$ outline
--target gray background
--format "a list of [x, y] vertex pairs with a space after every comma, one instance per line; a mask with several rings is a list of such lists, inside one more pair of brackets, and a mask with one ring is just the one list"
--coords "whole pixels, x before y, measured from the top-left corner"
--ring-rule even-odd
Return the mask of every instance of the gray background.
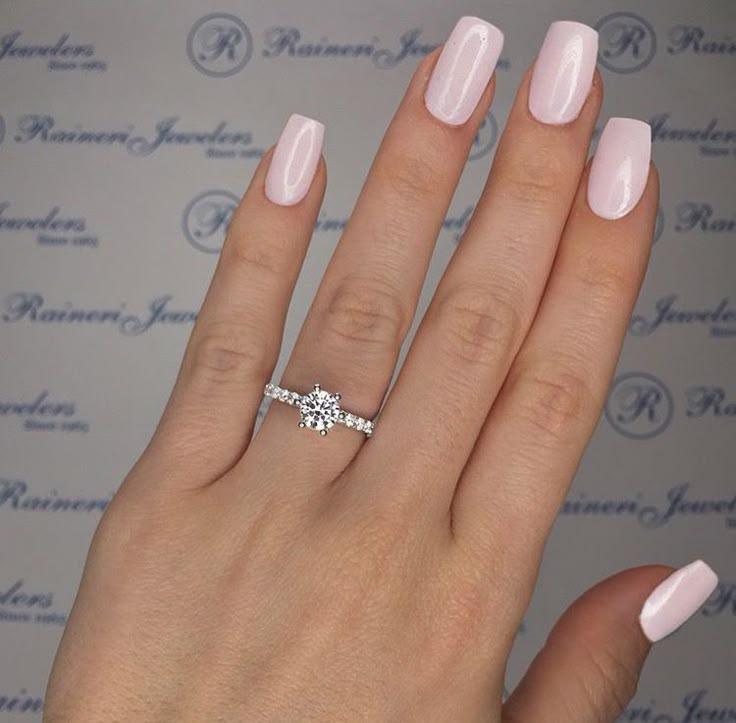
[[[607, 406], [551, 539], [535, 595], [508, 669], [508, 686], [513, 687], [559, 614], [584, 589], [620, 568], [652, 562], [680, 565], [702, 556], [719, 571], [723, 583], [694, 622], [653, 649], [636, 698], [623, 721], [736, 720], [734, 684], [736, 589], [736, 490], [732, 470], [736, 455], [736, 327], [734, 273], [736, 254], [736, 116], [732, 83], [736, 66], [736, 4], [733, 0], [624, 2], [431, 2], [422, 0], [231, 2], [110, 2], [1, 0], [0, 13], [0, 721], [37, 720], [49, 667], [78, 583], [85, 552], [102, 507], [147, 442], [162, 408], [217, 256], [194, 246], [219, 247], [223, 228], [207, 228], [200, 204], [187, 208], [201, 193], [221, 191], [206, 208], [227, 208], [246, 186], [259, 154], [274, 141], [289, 113], [296, 111], [325, 121], [329, 189], [288, 320], [284, 356], [288, 352], [315, 287], [418, 56], [380, 67], [383, 54], [333, 57], [269, 53], [270, 28], [297, 28], [304, 43], [368, 44], [397, 53], [404, 34], [417, 28], [419, 45], [440, 44], [460, 14], [477, 14], [499, 25], [507, 34], [492, 116], [479, 135], [437, 247], [423, 301], [427, 299], [478, 196], [493, 155], [495, 127], [502, 128], [519, 79], [534, 56], [550, 21], [569, 18], [600, 26], [606, 98], [601, 118], [619, 114], [655, 121], [653, 153], [662, 177], [661, 213], [652, 261], [636, 311], [647, 323], [632, 325]], [[117, 310], [144, 320], [154, 299], [166, 296], [169, 311], [191, 312], [142, 329], [132, 322], [55, 323], [19, 310], [18, 301], [40, 293], [44, 309]], [[228, 59], [195, 65], [201, 35], [187, 38], [199, 20], [210, 13], [234, 14], [249, 30], [230, 65], [247, 60], [227, 76]], [[153, 139], [157, 124], [173, 117], [176, 133], [210, 132], [220, 124], [252, 136], [232, 145], [185, 137], [143, 153], [146, 143], [113, 141], [103, 131]], [[97, 142], [61, 141], [52, 131], [95, 131]], [[657, 306], [672, 295], [673, 318], [651, 329]], [[59, 57], [61, 46], [87, 46], [77, 58]], [[620, 406], [633, 398], [649, 401], [636, 415]], [[212, 148], [235, 150], [235, 157], [211, 157]], [[54, 62], [37, 49], [58, 45]]]

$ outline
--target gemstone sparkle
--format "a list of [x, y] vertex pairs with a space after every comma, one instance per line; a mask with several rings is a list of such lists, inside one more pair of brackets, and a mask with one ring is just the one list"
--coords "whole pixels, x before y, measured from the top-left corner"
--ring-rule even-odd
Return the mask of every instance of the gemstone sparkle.
[[321, 389], [316, 389], [308, 394], [302, 396], [299, 403], [299, 407], [301, 415], [301, 421], [305, 427], [321, 432], [327, 432], [338, 420], [340, 412], [340, 406], [338, 397]]

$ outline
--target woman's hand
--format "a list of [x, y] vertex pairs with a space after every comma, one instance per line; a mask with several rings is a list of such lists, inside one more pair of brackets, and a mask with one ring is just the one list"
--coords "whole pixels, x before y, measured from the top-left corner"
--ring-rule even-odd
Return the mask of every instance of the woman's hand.
[[[585, 595], [564, 616], [516, 692], [502, 705], [503, 669], [532, 592], [545, 541], [600, 412], [646, 266], [657, 205], [657, 177], [649, 162], [649, 127], [637, 121], [615, 119], [604, 132], [591, 171], [585, 161], [601, 101], [601, 80], [594, 72], [596, 33], [583, 25], [555, 24], [533, 71], [525, 75], [473, 219], [437, 289], [370, 440], [339, 423], [325, 437], [298, 427], [299, 409], [275, 401], [253, 437], [259, 404], [277, 359], [289, 302], [327, 183], [320, 124], [295, 115], [276, 148], [264, 157], [234, 217], [168, 406], [152, 440], [113, 500], [94, 537], [81, 586], [49, 680], [45, 719], [48, 723], [180, 721], [494, 721], [548, 723], [612, 721], [631, 696], [649, 646], [637, 619], [646, 595], [670, 572], [662, 566], [637, 569], [609, 579]], [[444, 48], [423, 60], [389, 129], [290, 358], [281, 386], [305, 394], [319, 381], [328, 392], [340, 391], [342, 407], [371, 420], [381, 406], [415, 310], [435, 241], [477, 131], [491, 103], [502, 36], [493, 26], [465, 17]]]

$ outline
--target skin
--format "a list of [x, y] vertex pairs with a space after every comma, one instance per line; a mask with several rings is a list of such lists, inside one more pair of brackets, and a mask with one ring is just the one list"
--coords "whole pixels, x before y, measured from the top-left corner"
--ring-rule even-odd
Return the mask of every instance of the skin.
[[347, 408], [370, 419], [383, 407], [374, 439], [337, 426], [325, 438], [297, 428], [298, 412], [275, 403], [253, 437], [257, 409], [278, 357], [287, 308], [325, 191], [324, 160], [305, 199], [293, 207], [278, 207], [263, 195], [270, 151], [258, 167], [233, 221], [167, 408], [149, 445], [120, 488], [94, 536], [77, 598], [50, 676], [44, 720], [48, 723], [95, 721], [467, 721], [541, 723], [613, 721], [632, 697], [649, 646], [636, 621], [642, 602], [671, 569], [655, 565], [621, 573], [591, 589], [564, 614], [514, 694], [502, 703], [504, 671], [512, 643], [531, 596], [546, 538], [601, 411], [647, 262], [658, 200], [658, 178], [653, 167], [642, 199], [626, 217], [612, 222], [595, 216], [586, 202], [587, 150], [602, 99], [599, 75], [579, 118], [565, 126], [542, 125], [528, 111], [529, 72], [522, 83], [475, 214], [436, 291], [390, 394], [386, 394], [404, 337], [410, 327], [434, 244], [477, 130], [492, 101], [493, 79], [470, 121], [455, 128], [440, 123], [423, 106], [424, 90], [438, 53], [422, 61], [377, 154], [354, 212], [328, 267], [280, 383], [305, 392], [315, 381], [342, 394]]

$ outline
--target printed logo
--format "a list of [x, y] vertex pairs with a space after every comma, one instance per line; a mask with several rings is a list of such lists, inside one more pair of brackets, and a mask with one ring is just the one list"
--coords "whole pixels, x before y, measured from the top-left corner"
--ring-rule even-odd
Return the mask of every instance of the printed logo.
[[567, 498], [560, 509], [560, 516], [601, 518], [605, 517], [634, 519], [643, 528], [653, 530], [663, 528], [675, 520], [686, 518], [688, 523], [697, 518], [710, 521], [720, 518], [727, 529], [736, 529], [736, 493], [730, 497], [717, 498], [711, 497], [696, 497], [688, 482], [671, 488], [667, 492], [663, 501], [654, 502], [650, 500], [645, 500], [641, 492], [633, 497], [613, 499], [592, 498], [582, 491]]
[[640, 372], [624, 373], [614, 380], [604, 409], [605, 417], [617, 432], [630, 439], [649, 439], [660, 434], [670, 425], [674, 412], [674, 404], [672, 396], [663, 382], [651, 374]]
[[341, 232], [345, 229], [349, 220], [347, 217], [330, 217], [321, 212], [314, 226], [314, 231], [318, 233]]
[[[678, 234], [698, 233], [711, 236], [716, 235], [726, 236], [736, 234], [736, 213], [725, 214], [718, 210], [709, 202], [687, 200], [676, 204], [674, 211], [674, 222], [672, 230]], [[653, 243], [657, 242], [661, 237], [665, 229], [665, 214], [661, 205], [658, 209], [656, 223], [653, 238]]]
[[74, 497], [60, 496], [55, 488], [44, 494], [34, 494], [29, 488], [28, 484], [24, 480], [0, 478], [0, 508], [25, 512], [77, 512], [81, 513], [98, 512], [103, 512], [110, 503], [112, 495], [102, 498]]
[[52, 593], [47, 591], [39, 592], [30, 588], [23, 579], [18, 579], [8, 584], [0, 583], [0, 623], [30, 623], [44, 625], [54, 625], [62, 627], [67, 623], [67, 612], [59, 612], [52, 609], [54, 602]]
[[736, 581], [720, 581], [715, 590], [707, 601], [702, 609], [702, 616], [711, 617], [719, 616], [723, 614], [730, 614], [736, 616]]
[[489, 112], [482, 122], [473, 142], [468, 158], [469, 161], [475, 161], [487, 155], [495, 146], [498, 139], [498, 124], [492, 112]]
[[[662, 382], [652, 375], [643, 373], [629, 373], [621, 376], [614, 381], [604, 410], [606, 418], [617, 431], [630, 438], [645, 439], [658, 435], [668, 427], [674, 413], [674, 404], [669, 390]], [[721, 385], [695, 385], [684, 390], [684, 415], [691, 419], [711, 418], [721, 422], [736, 419], [736, 398], [731, 397]]]
[[700, 325], [708, 327], [710, 336], [723, 338], [736, 336], [736, 307], [731, 305], [728, 298], [722, 298], [715, 306], [700, 308], [684, 308], [679, 305], [677, 293], [658, 299], [655, 303], [655, 311], [651, 318], [641, 314], [633, 315], [629, 327], [629, 332], [636, 336], [649, 336], [666, 326], [693, 326]]
[[378, 69], [392, 69], [408, 58], [418, 58], [426, 56], [436, 48], [439, 44], [423, 42], [421, 38], [422, 32], [421, 28], [414, 28], [403, 33], [399, 39], [399, 48], [389, 48], [381, 46], [379, 39], [375, 37], [368, 41], [358, 42], [331, 41], [324, 37], [317, 41], [304, 40], [301, 31], [294, 27], [273, 27], [266, 31], [264, 38], [264, 48], [262, 54], [264, 58], [288, 57], [309, 58], [351, 59], [361, 58], [370, 59]]
[[18, 694], [8, 694], [0, 691], [0, 712], [7, 712], [16, 714], [39, 713], [43, 712], [43, 698], [29, 695], [27, 689], [21, 689]]
[[108, 66], [107, 62], [95, 56], [95, 45], [87, 43], [81, 44], [70, 41], [70, 34], [66, 33], [62, 35], [54, 42], [50, 44], [35, 44], [27, 42], [23, 36], [22, 31], [15, 31], [0, 37], [0, 62], [46, 59], [47, 69], [55, 71], [79, 70], [84, 71], [106, 71]]
[[663, 208], [659, 205], [657, 212], [656, 220], [653, 235], [653, 239], [652, 243], [655, 244], [659, 241], [664, 231], [665, 221]]
[[219, 190], [212, 190], [200, 194], [190, 201], [183, 213], [182, 225], [185, 236], [191, 245], [200, 251], [207, 253], [219, 253], [223, 245], [228, 226], [239, 201], [235, 195], [227, 191]]
[[143, 133], [130, 124], [118, 129], [97, 129], [85, 127], [78, 123], [66, 128], [58, 126], [55, 118], [49, 115], [26, 114], [19, 117], [13, 141], [20, 144], [35, 143], [76, 147], [100, 146], [122, 148], [134, 157], [147, 157], [165, 147], [190, 147], [203, 149], [207, 158], [259, 158], [265, 153], [264, 149], [253, 146], [253, 137], [251, 132], [230, 129], [227, 121], [221, 121], [211, 129], [205, 130], [181, 129], [179, 117], [168, 117], [156, 123], [153, 132]]
[[675, 55], [687, 52], [697, 55], [736, 55], [736, 42], [730, 34], [718, 38], [706, 36], [706, 31], [701, 26], [677, 25], [669, 30], [669, 44], [667, 49], [668, 53]]
[[459, 242], [466, 230], [475, 208], [473, 205], [468, 205], [460, 215], [456, 216], [448, 215], [443, 222], [443, 229], [450, 232], [454, 241]]
[[[319, 59], [336, 61], [345, 60], [367, 60], [377, 68], [385, 70], [394, 68], [407, 59], [414, 60], [424, 57], [439, 47], [440, 42], [424, 40], [422, 28], [412, 28], [402, 33], [396, 42], [387, 45], [377, 37], [360, 40], [330, 39], [323, 35], [318, 38], [307, 38], [299, 28], [291, 26], [275, 26], [269, 28], [263, 33], [261, 46], [258, 51], [262, 59], [295, 58], [301, 60]], [[242, 20], [232, 15], [218, 13], [206, 16], [197, 22], [190, 31], [187, 41], [187, 53], [194, 66], [207, 75], [218, 77], [229, 76], [243, 69], [252, 56], [254, 45], [249, 29]], [[500, 58], [496, 66], [498, 70], [507, 70], [512, 66], [508, 59]]]
[[693, 418], [701, 418], [707, 416], [719, 418], [736, 418], [736, 400], [729, 399], [724, 388], [717, 386], [692, 386], [686, 392], [687, 405], [686, 410], [686, 416]]
[[99, 245], [98, 237], [87, 232], [87, 223], [85, 218], [68, 216], [64, 214], [59, 206], [54, 206], [45, 213], [37, 215], [20, 215], [13, 212], [10, 207], [11, 203], [3, 200], [0, 204], [0, 233], [16, 233], [31, 232], [35, 234], [37, 244], [45, 246], [60, 247], [80, 247], [93, 248]]
[[676, 222], [673, 230], [679, 233], [686, 233], [692, 231], [697, 231], [707, 234], [729, 234], [736, 233], [736, 214], [732, 214], [730, 217], [716, 212], [711, 204], [706, 202], [682, 201], [676, 206]]
[[187, 39], [187, 53], [195, 68], [206, 75], [213, 77], [226, 77], [237, 73], [244, 68], [250, 59], [253, 51], [253, 41], [249, 29], [241, 19], [233, 15], [222, 13], [214, 13], [205, 16], [198, 20], [191, 29]]
[[700, 155], [704, 157], [721, 157], [736, 156], [736, 128], [725, 128], [721, 126], [718, 118], [712, 118], [705, 126], [695, 127], [674, 126], [671, 122], [671, 113], [661, 113], [652, 116], [649, 120], [653, 142], [691, 143], [695, 145]]
[[67, 624], [68, 612], [54, 609], [54, 594], [47, 590], [41, 591], [33, 588], [22, 579], [17, 579], [8, 583], [0, 583], [0, 623], [31, 623], [35, 625], [54, 625], [62, 628]]
[[630, 12], [615, 12], [603, 18], [596, 24], [595, 28], [599, 33], [599, 47], [598, 60], [602, 66], [616, 73], [632, 73], [641, 70], [651, 62], [656, 52], [657, 43], [654, 28], [643, 18]]
[[698, 721], [736, 721], [736, 707], [725, 705], [715, 705], [706, 700], [709, 695], [708, 689], [700, 689], [686, 694], [683, 698], [678, 711], [674, 713], [667, 711], [658, 705], [655, 700], [646, 705], [632, 704], [624, 710], [620, 717], [616, 719], [618, 723], [694, 723]]
[[[318, 41], [304, 39], [300, 30], [294, 27], [273, 27], [266, 31], [264, 38], [264, 48], [261, 55], [265, 58], [294, 57], [302, 59], [369, 59], [378, 69], [392, 69], [408, 58], [413, 59], [421, 58], [433, 52], [441, 44], [437, 42], [427, 42], [422, 39], [422, 28], [414, 28], [406, 31], [399, 38], [398, 47], [385, 47], [377, 37], [361, 42], [334, 41], [322, 36]], [[511, 66], [510, 60], [501, 57], [496, 65], [497, 70], [508, 70]]]
[[50, 307], [41, 293], [23, 291], [8, 295], [0, 309], [0, 321], [7, 323], [22, 323], [76, 326], [82, 325], [103, 326], [115, 328], [125, 336], [136, 336], [146, 332], [155, 326], [176, 326], [193, 324], [197, 317], [197, 311], [173, 309], [169, 306], [173, 296], [166, 295], [155, 298], [149, 304], [144, 314], [128, 313], [125, 301], [116, 308], [90, 308], [74, 307], [69, 301], [59, 307]]
[[21, 420], [24, 430], [32, 431], [70, 432], [87, 433], [90, 428], [89, 422], [80, 419], [77, 415], [76, 403], [69, 401], [55, 401], [48, 390], [43, 390], [35, 396], [29, 399], [9, 399], [0, 397], [0, 421], [4, 418]]
[[[376, 36], [364, 42], [353, 42], [335, 41], [322, 37], [317, 41], [304, 39], [300, 30], [293, 27], [274, 27], [265, 32], [264, 41], [263, 58], [273, 58], [285, 56], [303, 59], [368, 59], [379, 69], [393, 69], [405, 60], [422, 58], [434, 51], [441, 43], [429, 41], [422, 40], [423, 29], [419, 28], [409, 29], [399, 37], [398, 47], [386, 47]], [[510, 60], [501, 57], [496, 65], [497, 70], [508, 70], [511, 66]]]

